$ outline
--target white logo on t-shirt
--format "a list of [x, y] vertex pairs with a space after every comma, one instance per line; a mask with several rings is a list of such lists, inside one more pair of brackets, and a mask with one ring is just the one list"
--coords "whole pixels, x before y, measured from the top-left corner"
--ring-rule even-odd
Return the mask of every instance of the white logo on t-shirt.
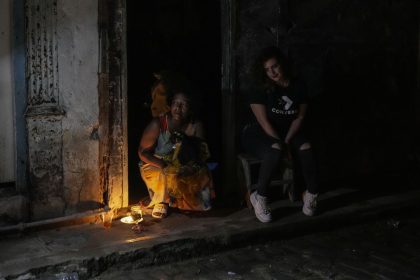
[[274, 113], [284, 115], [293, 115], [298, 113], [298, 110], [294, 109], [295, 110], [290, 110], [293, 104], [293, 102], [290, 98], [286, 96], [282, 96], [282, 97], [278, 99], [278, 103], [281, 108], [282, 109], [274, 108], [273, 106], [272, 111]]
[[281, 105], [285, 106], [284, 107], [285, 112], [286, 111], [290, 109], [293, 103], [293, 101], [289, 98], [287, 96], [283, 96], [281, 97], [284, 102], [283, 101]]

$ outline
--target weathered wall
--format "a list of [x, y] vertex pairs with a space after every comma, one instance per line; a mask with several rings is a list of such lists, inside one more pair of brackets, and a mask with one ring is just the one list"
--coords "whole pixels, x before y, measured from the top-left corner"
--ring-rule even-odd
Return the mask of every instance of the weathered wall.
[[27, 0], [25, 10], [27, 25], [26, 35], [27, 45], [28, 106], [26, 114], [28, 134], [29, 170], [32, 220], [48, 218], [99, 207], [102, 200], [102, 194], [99, 189], [98, 144], [98, 77], [98, 1], [85, 1]]
[[310, 0], [300, 1], [272, 0], [266, 1], [246, 0], [238, 2], [238, 12], [236, 44], [240, 95], [239, 100], [242, 107], [246, 107], [242, 94], [251, 88], [251, 65], [259, 49], [265, 46], [277, 45], [291, 57], [298, 72], [307, 82], [312, 100], [312, 108], [308, 114], [307, 120], [313, 128], [311, 132], [321, 169], [323, 179], [351, 178], [358, 175], [401, 170], [406, 168], [418, 144], [414, 141], [418, 135], [414, 119], [418, 118], [419, 113], [415, 106], [417, 91], [416, 85], [418, 46], [419, 2], [412, 0], [403, 1], [389, 0], [362, 1]]
[[0, 130], [0, 183], [15, 181], [15, 147], [13, 121], [13, 112], [12, 63], [12, 55], [11, 48], [12, 44], [11, 40], [12, 28], [11, 22], [12, 18], [12, 0], [0, 1], [0, 119], [1, 123]]
[[63, 119], [63, 146], [64, 196], [68, 212], [97, 208], [102, 199], [99, 184], [99, 169], [98, 159], [99, 137], [97, 129], [99, 120], [98, 89], [98, 62], [99, 56], [98, 45], [98, 1], [69, 1], [63, 0], [57, 2], [57, 25], [59, 55], [58, 59], [59, 85], [62, 105], [67, 114]]

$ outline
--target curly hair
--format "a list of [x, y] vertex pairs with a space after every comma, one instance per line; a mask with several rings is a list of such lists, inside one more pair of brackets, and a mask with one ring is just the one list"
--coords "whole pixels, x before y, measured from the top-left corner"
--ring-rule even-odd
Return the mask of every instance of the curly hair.
[[173, 98], [174, 94], [182, 92], [188, 91], [190, 87], [188, 81], [186, 77], [183, 73], [170, 70], [163, 70], [154, 74], [156, 80], [151, 88], [151, 95], [152, 101], [151, 106], [152, 116], [156, 117], [160, 115], [169, 111], [171, 102]]
[[175, 93], [186, 90], [189, 86], [186, 76], [183, 73], [171, 70], [163, 70], [159, 72], [154, 74], [154, 75], [157, 79], [154, 85], [155, 86], [161, 82], [164, 86], [166, 90], [166, 94], [169, 96], [174, 94]]
[[280, 66], [282, 70], [282, 74], [287, 78], [291, 78], [292, 73], [291, 72], [290, 62], [286, 56], [279, 48], [274, 46], [270, 46], [265, 48], [261, 50], [255, 62], [254, 67], [254, 71], [257, 84], [261, 85], [266, 88], [272, 87], [273, 83], [267, 76], [266, 71], [264, 67], [264, 63], [270, 59], [275, 58], [277, 62]]

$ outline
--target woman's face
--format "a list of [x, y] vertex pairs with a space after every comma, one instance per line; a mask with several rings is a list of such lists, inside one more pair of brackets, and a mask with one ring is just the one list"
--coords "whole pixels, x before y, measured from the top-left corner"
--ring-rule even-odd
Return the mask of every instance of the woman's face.
[[278, 63], [276, 58], [271, 58], [266, 61], [265, 61], [263, 66], [266, 74], [268, 78], [277, 83], [283, 79], [284, 79], [283, 72], [281, 67]]
[[179, 93], [174, 95], [174, 97], [171, 104], [171, 114], [174, 120], [185, 120], [189, 116], [190, 110], [190, 103], [187, 97], [183, 94]]

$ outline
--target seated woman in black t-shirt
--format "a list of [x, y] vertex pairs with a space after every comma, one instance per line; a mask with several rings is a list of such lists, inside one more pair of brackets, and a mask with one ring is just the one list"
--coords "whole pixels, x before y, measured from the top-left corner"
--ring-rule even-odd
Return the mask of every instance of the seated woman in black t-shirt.
[[247, 125], [242, 134], [242, 141], [245, 149], [250, 153], [262, 159], [256, 191], [251, 194], [250, 198], [257, 218], [262, 222], [270, 222], [272, 218], [271, 213], [267, 205], [267, 189], [276, 166], [280, 160], [285, 146], [289, 146], [296, 151], [302, 170], [307, 189], [303, 194], [304, 205], [302, 210], [305, 215], [311, 216], [315, 214], [318, 191], [318, 184], [311, 144], [305, 136], [303, 126], [307, 105], [305, 84], [296, 79], [292, 79], [286, 59], [278, 48], [270, 47], [262, 51], [257, 64], [262, 79], [260, 88], [249, 95], [249, 104], [256, 121], [252, 125]]

